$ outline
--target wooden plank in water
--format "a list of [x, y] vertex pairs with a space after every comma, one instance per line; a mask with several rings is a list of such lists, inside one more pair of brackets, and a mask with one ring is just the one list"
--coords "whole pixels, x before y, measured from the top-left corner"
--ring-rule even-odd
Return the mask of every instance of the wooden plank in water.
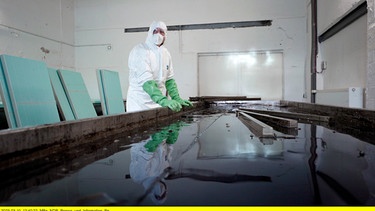
[[330, 117], [329, 116], [325, 116], [310, 114], [301, 113], [291, 112], [278, 111], [270, 110], [262, 110], [258, 109], [246, 108], [240, 107], [239, 109], [241, 110], [254, 112], [257, 113], [267, 114], [270, 115], [275, 116], [288, 118], [301, 120], [308, 121], [328, 122], [330, 121]]
[[261, 100], [261, 98], [255, 97], [251, 98], [244, 96], [202, 96], [198, 97], [190, 97], [189, 99], [192, 101], [205, 101], [209, 102], [216, 101], [240, 101], [257, 100]]
[[285, 118], [281, 117], [273, 116], [266, 114], [262, 114], [254, 112], [243, 110], [240, 109], [239, 111], [250, 115], [262, 121], [270, 122], [279, 126], [289, 128], [297, 128], [298, 126], [298, 121], [293, 119]]
[[243, 112], [239, 112], [240, 117], [243, 117], [239, 119], [258, 137], [264, 138], [265, 137], [273, 137], [275, 136], [273, 128], [270, 126]]

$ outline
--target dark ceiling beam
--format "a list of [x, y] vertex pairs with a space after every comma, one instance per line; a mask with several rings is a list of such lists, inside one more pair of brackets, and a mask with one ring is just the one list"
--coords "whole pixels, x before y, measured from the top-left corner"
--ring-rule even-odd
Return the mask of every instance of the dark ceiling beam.
[[[272, 24], [272, 20], [259, 20], [257, 21], [251, 21], [231, 22], [212, 23], [198, 24], [177, 25], [175, 25], [167, 26], [169, 32], [170, 31], [191, 30], [210, 29], [214, 29], [235, 28], [256, 27], [269, 26], [273, 25]], [[147, 32], [149, 27], [139, 27], [137, 28], [125, 28], [124, 32], [126, 33], [143, 32]]]
[[357, 6], [357, 7], [342, 18], [335, 24], [329, 28], [323, 33], [319, 36], [318, 41], [319, 39], [319, 43], [323, 42], [333, 36], [353, 22], [364, 15], [367, 14], [367, 1], [364, 1], [364, 2]]

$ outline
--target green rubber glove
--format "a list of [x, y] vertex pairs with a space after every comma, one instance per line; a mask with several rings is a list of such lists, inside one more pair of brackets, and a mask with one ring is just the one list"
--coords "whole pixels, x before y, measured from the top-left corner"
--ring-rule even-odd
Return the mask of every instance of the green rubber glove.
[[179, 94], [178, 90], [177, 85], [174, 79], [168, 79], [170, 80], [166, 81], [166, 89], [168, 90], [168, 94], [171, 96], [172, 100], [174, 100], [180, 103], [181, 105], [186, 106], [191, 106], [193, 105], [190, 101], [181, 99], [179, 95]]
[[172, 100], [167, 99], [167, 97], [163, 95], [162, 94], [156, 82], [157, 81], [152, 80], [150, 81], [148, 81], [143, 84], [143, 90], [150, 95], [151, 99], [156, 103], [157, 103], [163, 107], [167, 107], [171, 109], [173, 111], [180, 111], [182, 107], [180, 103], [177, 101], [172, 99]]
[[182, 126], [183, 125], [179, 122], [175, 123], [174, 123], [170, 125], [166, 128], [168, 133], [168, 136], [166, 142], [168, 144], [173, 144], [177, 141], [179, 134], [180, 129]]
[[187, 125], [182, 122], [177, 122], [163, 128], [159, 131], [155, 133], [151, 136], [151, 138], [144, 146], [147, 150], [149, 152], [154, 152], [160, 144], [161, 143], [162, 143], [165, 139], [167, 144], [173, 144], [177, 141], [181, 127]]
[[162, 143], [166, 138], [167, 140], [168, 136], [167, 131], [163, 130], [156, 133], [151, 136], [151, 140], [147, 142], [144, 146], [147, 150], [149, 152], [154, 152], [156, 150], [160, 143]]

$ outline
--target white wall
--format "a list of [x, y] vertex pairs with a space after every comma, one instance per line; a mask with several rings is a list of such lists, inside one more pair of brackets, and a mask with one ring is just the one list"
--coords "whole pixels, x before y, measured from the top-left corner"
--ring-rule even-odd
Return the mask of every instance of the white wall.
[[[175, 76], [182, 97], [197, 96], [197, 54], [204, 52], [226, 52], [264, 50], [282, 50], [284, 54], [284, 99], [302, 101], [305, 90], [305, 83], [306, 31], [306, 2], [298, 0], [207, 0], [200, 1], [168, 0], [153, 1], [149, 0], [136, 1], [114, 0], [75, 0], [75, 7], [76, 24], [75, 28], [76, 54], [76, 69], [82, 73], [92, 98], [99, 99], [99, 94], [96, 80], [95, 69], [100, 68], [115, 70], [120, 73], [124, 99], [126, 95], [128, 83], [127, 61], [128, 55], [133, 46], [145, 40], [147, 33], [124, 33], [124, 28], [139, 27], [148, 27], [153, 20], [162, 20], [168, 25], [174, 25], [242, 21], [250, 21], [268, 19], [273, 20], [271, 27], [256, 27], [237, 29], [202, 30], [186, 31], [179, 31], [169, 32], [166, 44], [172, 55], [175, 71]], [[107, 50], [110, 44], [111, 49]]]
[[[331, 38], [320, 44], [320, 60], [326, 61], [327, 69], [323, 71], [322, 75], [323, 89], [332, 89], [352, 87], [360, 87], [364, 88], [366, 83], [367, 59], [367, 16], [363, 16], [355, 22], [349, 25]], [[320, 63], [318, 63], [318, 71], [320, 68]]]
[[375, 1], [373, 0], [367, 0], [368, 9], [367, 18], [368, 23], [367, 34], [367, 60], [368, 58], [367, 65], [367, 75], [366, 90], [365, 97], [366, 95], [366, 100], [365, 104], [367, 109], [371, 109], [375, 110], [375, 10], [374, 12], [375, 6]]
[[[27, 0], [0, 0], [0, 54], [7, 54], [46, 62], [47, 66], [57, 68], [74, 68], [74, 60], [75, 54], [73, 44], [74, 46], [74, 0], [35, 0], [31, 1]], [[45, 49], [43, 53], [42, 48]]]
[[[317, 90], [338, 89], [352, 87], [360, 87], [365, 88], [366, 84], [367, 62], [367, 16], [364, 15], [330, 38], [319, 44], [319, 49], [317, 67], [317, 71], [321, 71], [321, 61], [325, 61], [327, 65], [327, 69], [322, 72], [317, 78], [318, 81]], [[325, 32], [329, 27], [336, 23], [345, 15], [358, 6], [358, 3], [364, 2], [359, 0], [345, 0], [347, 1], [337, 0], [330, 1], [322, 0], [318, 0], [318, 25], [318, 36]]]
[[[222, 52], [268, 50], [282, 50], [284, 54], [284, 99], [289, 100], [304, 101], [302, 94], [310, 92], [310, 19], [310, 0], [303, 1], [297, 0], [207, 0], [199, 1], [163, 0], [156, 2], [149, 0], [134, 1], [124, 0], [0, 0], [0, 54], [8, 54], [33, 59], [45, 61], [49, 67], [72, 69], [82, 72], [92, 99], [99, 99], [95, 69], [100, 68], [112, 69], [120, 72], [124, 98], [126, 98], [128, 80], [127, 67], [127, 58], [132, 47], [145, 39], [147, 33], [124, 33], [124, 28], [137, 27], [147, 27], [152, 20], [163, 20], [169, 25], [269, 19], [273, 20], [272, 27], [257, 27], [237, 29], [203, 30], [170, 32], [166, 44], [172, 54], [176, 71], [176, 77], [182, 97], [197, 96], [197, 54], [205, 52]], [[348, 84], [348, 78], [356, 78], [355, 86], [363, 82], [365, 75], [366, 39], [365, 16], [319, 46], [318, 65], [319, 71], [321, 59], [327, 61], [328, 68], [337, 70], [318, 75], [318, 88], [338, 88]], [[318, 36], [364, 0], [318, 0]], [[50, 53], [44, 53], [41, 48], [47, 49]], [[347, 76], [340, 80], [337, 75]], [[356, 76], [350, 75], [358, 71]]]
[[347, 14], [355, 8], [359, 2], [363, 2], [365, 0], [317, 0], [317, 7], [318, 23], [317, 27], [318, 35], [322, 34], [324, 31], [339, 21], [343, 16]]

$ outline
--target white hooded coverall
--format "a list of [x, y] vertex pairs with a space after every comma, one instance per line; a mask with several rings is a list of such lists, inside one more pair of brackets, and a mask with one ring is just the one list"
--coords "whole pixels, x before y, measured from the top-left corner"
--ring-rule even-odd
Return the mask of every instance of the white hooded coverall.
[[[152, 188], [151, 191], [150, 196], [153, 202], [157, 204], [162, 204], [166, 199], [166, 195], [162, 194], [168, 190], [164, 189], [160, 181], [158, 183], [158, 178], [163, 174], [165, 169], [171, 166], [171, 156], [173, 147], [164, 141], [158, 145], [154, 152], [148, 152], [144, 146], [150, 139], [137, 143], [133, 144], [130, 150], [131, 156], [131, 162], [129, 167], [130, 175], [133, 181], [139, 184], [142, 184], [145, 190]], [[164, 195], [164, 198], [158, 198], [155, 196], [161, 196]], [[165, 176], [159, 179], [164, 180]]]
[[147, 37], [145, 42], [134, 47], [130, 53], [128, 61], [129, 71], [129, 86], [127, 95], [126, 110], [128, 112], [137, 111], [160, 107], [162, 107], [153, 101], [148, 94], [143, 89], [143, 84], [148, 81], [153, 80], [157, 83], [159, 88], [163, 94], [166, 94], [165, 82], [168, 80], [173, 78], [174, 74], [170, 52], [162, 45], [159, 48], [153, 41], [153, 31], [157, 28], [163, 29], [166, 36], [167, 28], [164, 22], [158, 22], [153, 22], [150, 26]]

